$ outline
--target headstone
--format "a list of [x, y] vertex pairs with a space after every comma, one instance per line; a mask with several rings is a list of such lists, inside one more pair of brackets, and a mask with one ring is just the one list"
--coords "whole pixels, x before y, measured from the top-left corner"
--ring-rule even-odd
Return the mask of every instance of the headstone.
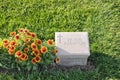
[[88, 34], [87, 32], [55, 32], [55, 43], [58, 50], [58, 54], [57, 55], [60, 59], [60, 63], [58, 64], [66, 66], [81, 65], [85, 65], [87, 64], [87, 60], [90, 55], [89, 43]]

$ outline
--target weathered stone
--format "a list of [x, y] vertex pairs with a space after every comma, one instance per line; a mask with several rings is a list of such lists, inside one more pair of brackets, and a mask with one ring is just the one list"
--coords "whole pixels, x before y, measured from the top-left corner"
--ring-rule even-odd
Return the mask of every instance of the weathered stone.
[[61, 60], [60, 65], [70, 66], [77, 65], [86, 65], [87, 61], [87, 59], [90, 55], [89, 43], [88, 34], [87, 32], [56, 32], [55, 35], [55, 41], [57, 48], [59, 52], [58, 52], [57, 56], [60, 57]]

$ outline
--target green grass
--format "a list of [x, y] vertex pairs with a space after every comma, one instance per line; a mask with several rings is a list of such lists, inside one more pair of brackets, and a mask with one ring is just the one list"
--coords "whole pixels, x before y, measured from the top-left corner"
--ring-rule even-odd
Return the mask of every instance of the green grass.
[[[54, 33], [58, 31], [62, 32], [62, 31], [66, 32], [70, 32], [70, 31], [74, 32], [83, 31], [87, 31], [89, 34], [90, 44], [91, 54], [90, 58], [92, 59], [96, 66], [96, 69], [94, 70], [89, 71], [85, 72], [81, 71], [55, 71], [49, 72], [51, 71], [41, 72], [34, 72], [31, 74], [25, 73], [27, 74], [21, 73], [13, 75], [13, 73], [1, 74], [2, 75], [8, 76], [8, 79], [5, 80], [10, 80], [9, 77], [18, 80], [48, 80], [116, 80], [120, 79], [120, 27], [120, 0], [0, 0], [0, 37], [7, 37], [11, 31], [16, 30], [19, 28], [27, 28], [34, 32], [36, 32], [40, 39], [47, 39], [51, 38], [54, 39]], [[2, 80], [1, 76], [0, 77]]]

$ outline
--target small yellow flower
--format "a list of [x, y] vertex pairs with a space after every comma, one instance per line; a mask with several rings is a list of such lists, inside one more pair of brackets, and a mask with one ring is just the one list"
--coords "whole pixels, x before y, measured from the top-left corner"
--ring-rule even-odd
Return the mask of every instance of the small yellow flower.
[[34, 51], [32, 51], [31, 54], [32, 56], [34, 53]]

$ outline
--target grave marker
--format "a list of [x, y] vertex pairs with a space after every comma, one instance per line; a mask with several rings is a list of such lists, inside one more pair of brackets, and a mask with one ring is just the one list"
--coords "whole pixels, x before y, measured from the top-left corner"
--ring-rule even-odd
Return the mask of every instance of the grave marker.
[[88, 34], [87, 32], [56, 32], [55, 35], [55, 41], [57, 48], [59, 52], [58, 52], [57, 56], [60, 57], [61, 60], [60, 65], [70, 66], [77, 65], [86, 65], [87, 61], [87, 59], [90, 55], [89, 45]]

